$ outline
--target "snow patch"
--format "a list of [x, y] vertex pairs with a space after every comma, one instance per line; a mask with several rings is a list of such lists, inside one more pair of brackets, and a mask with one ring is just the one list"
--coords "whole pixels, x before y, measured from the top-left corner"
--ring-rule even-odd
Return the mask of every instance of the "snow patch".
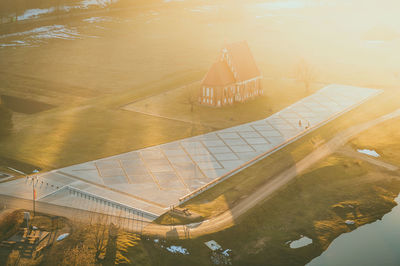
[[226, 250], [221, 253], [225, 256], [228, 257], [230, 256], [229, 252], [233, 251], [230, 249], [226, 249]]
[[[0, 39], [7, 39], [6, 43], [0, 43], [0, 47], [32, 46], [45, 42], [47, 40], [54, 39], [73, 40], [80, 39], [84, 36], [80, 34], [76, 28], [68, 28], [62, 25], [52, 25], [48, 26], [45, 26], [26, 31], [13, 33], [10, 34], [0, 35]], [[97, 37], [95, 36], [86, 36], [84, 37]]]
[[294, 249], [306, 246], [312, 243], [313, 242], [312, 239], [309, 238], [305, 236], [301, 236], [301, 238], [297, 240], [291, 242], [290, 244], [290, 248]]
[[209, 248], [214, 251], [221, 249], [221, 247], [216, 241], [212, 240], [204, 243], [208, 248]]
[[41, 15], [51, 13], [55, 11], [55, 8], [53, 7], [46, 9], [38, 9], [40, 8], [33, 9], [29, 9], [24, 12], [24, 14], [17, 17], [19, 21], [20, 20], [24, 20], [28, 19], [35, 18], [39, 17]]
[[83, 19], [84, 22], [92, 23], [107, 22], [112, 21], [113, 19], [109, 17], [89, 17], [91, 18]]
[[60, 241], [64, 239], [69, 236], [69, 233], [65, 233], [61, 235], [56, 239], [56, 241]]
[[180, 246], [176, 246], [172, 245], [172, 246], [166, 248], [169, 252], [174, 253], [179, 253], [184, 255], [188, 255], [189, 253], [186, 248], [184, 248]]
[[352, 220], [347, 220], [344, 222], [348, 225], [353, 225], [356, 223]]
[[89, 8], [91, 6], [97, 6], [106, 7], [111, 4], [116, 2], [119, 0], [85, 0], [81, 2], [81, 7], [84, 8]]
[[357, 149], [358, 152], [361, 153], [369, 155], [375, 157], [380, 157], [380, 156], [375, 150], [363, 149]]

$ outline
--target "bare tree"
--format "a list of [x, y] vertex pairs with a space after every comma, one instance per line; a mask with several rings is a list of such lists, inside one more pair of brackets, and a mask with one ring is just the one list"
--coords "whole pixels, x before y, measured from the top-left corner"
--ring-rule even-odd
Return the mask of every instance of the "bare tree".
[[95, 264], [95, 259], [93, 255], [90, 251], [86, 245], [79, 246], [78, 245], [74, 247], [65, 251], [64, 253], [64, 257], [62, 263], [62, 265], [80, 266], [93, 265]]
[[[108, 220], [106, 216], [101, 214], [95, 215], [95, 214], [91, 217], [90, 221], [91, 219], [89, 230], [92, 231], [92, 243], [95, 250], [95, 258], [98, 260], [101, 254], [105, 252], [106, 245], [108, 234]], [[95, 220], [95, 222], [92, 221]]]
[[311, 65], [310, 65], [306, 60], [302, 59], [296, 64], [295, 69], [295, 75], [296, 79], [304, 84], [304, 88], [306, 93], [309, 93], [311, 84], [315, 81], [317, 75], [316, 74], [315, 68]]

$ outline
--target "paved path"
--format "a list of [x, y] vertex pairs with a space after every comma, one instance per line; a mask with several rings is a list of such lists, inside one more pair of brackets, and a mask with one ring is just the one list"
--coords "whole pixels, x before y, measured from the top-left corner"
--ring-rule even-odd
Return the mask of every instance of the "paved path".
[[216, 217], [202, 223], [180, 226], [166, 226], [150, 224], [142, 231], [146, 234], [157, 235], [164, 237], [172, 236], [171, 232], [174, 232], [174, 236], [185, 237], [189, 236], [193, 237], [211, 233], [221, 230], [232, 225], [237, 218], [244, 213], [269, 197], [276, 191], [281, 188], [292, 180], [302, 172], [317, 162], [331, 154], [355, 136], [371, 127], [388, 120], [400, 116], [400, 108], [397, 111], [360, 125], [354, 126], [343, 132], [338, 134], [328, 142], [322, 145], [290, 168], [279, 174], [273, 179], [262, 186], [255, 192], [228, 211]]
[[[126, 153], [64, 168], [45, 173], [39, 175], [37, 182], [38, 198], [42, 201], [64, 206], [83, 207], [72, 205], [69, 197], [63, 194], [63, 191], [73, 189], [88, 193], [90, 199], [95, 194], [119, 206], [129, 206], [145, 212], [156, 217], [168, 211], [171, 205], [175, 205], [192, 197], [249, 166], [357, 106], [381, 92], [378, 90], [339, 85], [330, 85], [280, 111], [265, 119], [260, 120], [194, 137]], [[0, 193], [8, 195], [31, 199], [32, 189], [23, 179], [0, 184]]]
[[[295, 165], [276, 176], [262, 186], [254, 193], [229, 210], [218, 216], [204, 222], [177, 226], [167, 226], [152, 224], [141, 220], [141, 217], [125, 213], [121, 210], [118, 211], [109, 209], [103, 217], [107, 217], [107, 221], [120, 224], [122, 228], [129, 230], [143, 233], [149, 235], [159, 236], [169, 238], [183, 238], [194, 237], [215, 232], [223, 229], [233, 224], [236, 219], [247, 211], [266, 199], [293, 179], [299, 174], [317, 162], [333, 153], [352, 138], [367, 129], [390, 119], [400, 116], [400, 109], [392, 113], [366, 123], [352, 127], [345, 131], [338, 134], [328, 142], [319, 147], [300, 161]], [[37, 211], [67, 217], [73, 220], [85, 221], [87, 222], [93, 219], [94, 215], [102, 215], [86, 211], [67, 207], [59, 206], [45, 202], [37, 202]], [[7, 205], [8, 208], [19, 208], [32, 209], [32, 202], [29, 200], [0, 195], [1, 202]], [[88, 204], [83, 201], [79, 204]]]

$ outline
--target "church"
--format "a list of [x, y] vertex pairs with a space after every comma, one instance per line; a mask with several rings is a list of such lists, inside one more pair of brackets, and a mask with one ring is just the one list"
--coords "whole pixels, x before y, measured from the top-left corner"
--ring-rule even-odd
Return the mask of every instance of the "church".
[[254, 58], [246, 41], [228, 44], [223, 47], [217, 59], [213, 64], [201, 82], [199, 101], [201, 104], [218, 107], [227, 105], [231, 105], [237, 102], [241, 103], [263, 94], [261, 83], [261, 73], [255, 62]]

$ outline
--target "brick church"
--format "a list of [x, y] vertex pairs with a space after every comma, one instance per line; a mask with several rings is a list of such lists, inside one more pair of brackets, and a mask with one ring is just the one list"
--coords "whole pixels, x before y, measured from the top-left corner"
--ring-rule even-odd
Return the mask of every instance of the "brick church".
[[201, 104], [218, 107], [232, 104], [236, 102], [243, 102], [247, 100], [263, 94], [261, 83], [261, 73], [256, 64], [253, 56], [246, 41], [234, 43], [224, 46], [216, 62], [211, 67], [205, 76], [201, 83], [199, 100]]

